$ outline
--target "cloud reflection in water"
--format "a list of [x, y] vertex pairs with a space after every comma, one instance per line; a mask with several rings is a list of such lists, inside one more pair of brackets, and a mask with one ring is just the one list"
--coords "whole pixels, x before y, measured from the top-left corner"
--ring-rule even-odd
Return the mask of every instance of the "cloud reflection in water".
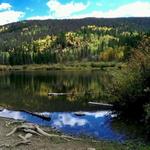
[[15, 111], [11, 111], [4, 109], [4, 110], [0, 112], [0, 116], [10, 118], [23, 120], [45, 126], [50, 126], [55, 128], [60, 131], [65, 133], [68, 134], [77, 135], [75, 136], [83, 135], [93, 137], [99, 139], [111, 140], [116, 141], [121, 141], [125, 140], [125, 135], [118, 133], [112, 128], [111, 124], [113, 116], [110, 111], [87, 112], [82, 112], [85, 114], [82, 116], [76, 116], [75, 113], [71, 112], [58, 112], [50, 113], [46, 112], [42, 114], [48, 114], [51, 118], [51, 121], [45, 121], [40, 118], [24, 112]]

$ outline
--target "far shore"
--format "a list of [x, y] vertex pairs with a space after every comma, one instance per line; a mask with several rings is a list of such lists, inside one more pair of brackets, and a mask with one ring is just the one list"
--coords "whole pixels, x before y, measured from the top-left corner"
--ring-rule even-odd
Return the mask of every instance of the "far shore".
[[117, 67], [115, 68], [122, 69], [120, 68], [124, 67], [123, 63], [119, 62], [75, 62], [73, 63], [65, 63], [59, 64], [61, 63], [53, 64], [35, 64], [19, 65], [0, 65], [0, 71], [35, 71], [42, 70], [46, 71], [53, 70], [104, 70], [106, 68], [112, 68]]

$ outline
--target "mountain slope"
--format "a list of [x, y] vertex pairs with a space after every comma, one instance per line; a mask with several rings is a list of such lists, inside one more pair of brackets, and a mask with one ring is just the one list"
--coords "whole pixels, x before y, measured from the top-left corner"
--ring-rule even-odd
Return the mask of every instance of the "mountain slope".
[[7, 30], [3, 32], [5, 33], [16, 32], [20, 32], [22, 29], [27, 27], [31, 29], [32, 28], [41, 28], [41, 30], [47, 32], [46, 34], [55, 34], [61, 32], [65, 32], [77, 30], [83, 26], [92, 25], [100, 26], [119, 27], [121, 28], [122, 27], [127, 30], [132, 30], [145, 31], [150, 30], [150, 17], [144, 17], [142, 18], [138, 17], [136, 18], [91, 18], [77, 19], [73, 19], [55, 20], [35, 20], [23, 21], [15, 23], [9, 24], [2, 26], [0, 26], [0, 28], [5, 27], [3, 28], [7, 28]]
[[5, 25], [0, 27], [0, 64], [18, 64], [41, 63], [52, 63], [59, 62], [74, 61], [78, 60], [81, 61], [84, 59], [92, 61], [97, 61], [104, 60], [108, 61], [113, 60], [121, 60], [126, 59], [131, 52], [131, 48], [135, 47], [145, 33], [146, 35], [150, 29], [150, 18], [118, 18], [110, 19], [100, 18], [102, 19], [94, 18], [86, 18], [84, 19], [55, 20], [42, 20], [44, 21], [36, 20], [24, 21]]

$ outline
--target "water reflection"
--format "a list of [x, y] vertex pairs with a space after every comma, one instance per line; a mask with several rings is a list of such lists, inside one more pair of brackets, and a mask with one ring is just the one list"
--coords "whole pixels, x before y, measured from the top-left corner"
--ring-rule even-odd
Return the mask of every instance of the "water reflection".
[[[89, 107], [87, 104], [88, 101], [110, 100], [112, 99], [105, 94], [105, 87], [111, 83], [111, 76], [107, 72], [91, 71], [84, 72], [80, 71], [51, 71], [47, 72], [12, 72], [0, 74], [0, 105], [6, 107], [11, 108], [17, 109], [15, 110], [23, 109], [42, 112], [45, 111], [51, 112], [66, 111], [70, 111], [87, 110], [85, 111], [93, 110], [93, 108]], [[54, 97], [48, 97], [48, 92], [59, 92], [74, 93], [71, 95], [62, 96]]]
[[77, 115], [73, 112], [58, 112], [50, 113], [46, 112], [42, 114], [48, 114], [51, 118], [51, 121], [45, 121], [40, 118], [24, 112], [15, 111], [11, 111], [4, 109], [6, 110], [4, 110], [0, 112], [0, 116], [5, 117], [16, 119], [19, 119], [45, 126], [50, 126], [64, 133], [79, 136], [79, 135], [91, 137], [98, 139], [110, 140], [117, 141], [123, 141], [127, 138], [126, 137], [122, 132], [122, 134], [117, 132], [118, 131], [113, 130], [112, 125], [112, 121], [113, 115], [108, 111], [88, 112], [82, 112], [85, 114], [82, 116], [75, 116]]

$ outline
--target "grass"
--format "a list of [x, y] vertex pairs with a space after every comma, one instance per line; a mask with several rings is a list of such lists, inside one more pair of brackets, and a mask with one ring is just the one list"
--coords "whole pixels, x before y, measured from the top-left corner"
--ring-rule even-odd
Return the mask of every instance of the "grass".
[[15, 66], [7, 65], [0, 65], [0, 71], [18, 70], [25, 70], [29, 71], [36, 70], [102, 70], [106, 68], [114, 67], [119, 68], [122, 66], [122, 63], [116, 62], [69, 62], [67, 63], [62, 63], [64, 64], [59, 63], [55, 64], [37, 64], [21, 65], [13, 65]]
[[150, 150], [150, 146], [149, 145], [138, 142], [129, 141], [124, 143], [111, 142], [107, 141], [101, 141], [98, 143], [94, 144], [94, 146], [96, 149], [97, 150]]

